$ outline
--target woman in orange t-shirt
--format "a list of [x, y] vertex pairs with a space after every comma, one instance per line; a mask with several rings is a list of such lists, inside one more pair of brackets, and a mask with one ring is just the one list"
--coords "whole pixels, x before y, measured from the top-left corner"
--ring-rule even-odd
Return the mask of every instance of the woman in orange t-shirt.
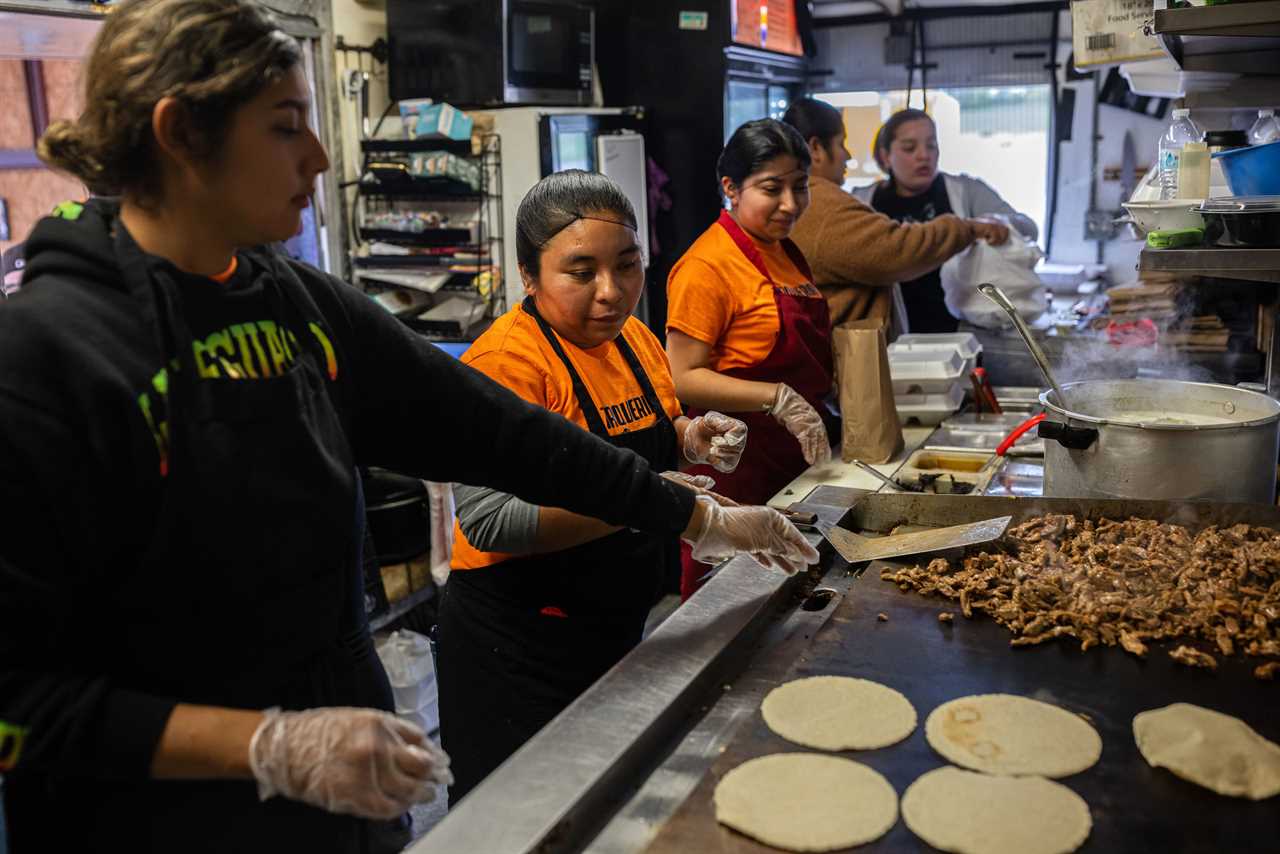
[[[690, 414], [712, 409], [738, 414], [748, 425], [752, 440], [735, 472], [717, 477], [717, 491], [744, 504], [763, 504], [809, 466], [830, 459], [830, 437], [822, 414], [834, 380], [827, 306], [799, 249], [788, 236], [807, 206], [810, 156], [806, 143], [794, 128], [773, 119], [744, 123], [730, 138], [717, 163], [718, 178], [730, 206], [673, 267], [668, 282], [667, 350], [679, 395], [690, 407]], [[682, 556], [682, 594], [690, 596], [709, 571], [685, 550]]]
[[[535, 506], [496, 491], [459, 487], [453, 571], [443, 594], [439, 620], [442, 739], [452, 758], [451, 803], [462, 797], [639, 642], [647, 614], [674, 563], [679, 540], [630, 530], [556, 508]], [[632, 314], [645, 284], [634, 214], [623, 192], [604, 176], [574, 170], [545, 177], [522, 201], [517, 216], [517, 253], [528, 298], [501, 317], [468, 350], [462, 360], [534, 403], [556, 412], [614, 445], [633, 450], [657, 471], [675, 470], [681, 462], [705, 463], [717, 472], [733, 470], [748, 439], [742, 422], [714, 412], [690, 419], [682, 415], [665, 354], [656, 338]], [[689, 538], [694, 553], [725, 557], [745, 550], [762, 563], [791, 572], [817, 559], [817, 553], [781, 515], [765, 507], [724, 507], [702, 495], [708, 519], [704, 530]]]

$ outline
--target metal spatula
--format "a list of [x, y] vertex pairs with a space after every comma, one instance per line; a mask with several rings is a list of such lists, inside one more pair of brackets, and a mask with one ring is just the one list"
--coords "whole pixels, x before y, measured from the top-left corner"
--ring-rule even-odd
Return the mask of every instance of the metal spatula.
[[896, 558], [979, 544], [995, 540], [1002, 536], [1011, 522], [1011, 515], [983, 521], [879, 538], [869, 538], [835, 526], [819, 524], [818, 529], [837, 552], [849, 563], [861, 563], [875, 560]]

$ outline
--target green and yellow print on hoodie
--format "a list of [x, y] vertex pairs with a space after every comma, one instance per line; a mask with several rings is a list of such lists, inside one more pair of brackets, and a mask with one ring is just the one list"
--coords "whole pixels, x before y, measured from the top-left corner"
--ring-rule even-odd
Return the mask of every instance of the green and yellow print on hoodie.
[[[294, 332], [272, 320], [259, 320], [233, 324], [191, 341], [194, 364], [201, 379], [253, 380], [280, 376], [295, 363], [301, 348]], [[178, 369], [176, 360], [167, 367], [160, 369], [151, 379], [150, 387], [140, 392], [136, 400], [156, 444], [162, 477], [168, 474], [169, 434], [167, 408], [169, 371]], [[325, 358], [327, 377], [333, 382], [339, 375], [335, 349], [330, 339], [319, 324], [310, 322], [307, 330], [317, 341]]]

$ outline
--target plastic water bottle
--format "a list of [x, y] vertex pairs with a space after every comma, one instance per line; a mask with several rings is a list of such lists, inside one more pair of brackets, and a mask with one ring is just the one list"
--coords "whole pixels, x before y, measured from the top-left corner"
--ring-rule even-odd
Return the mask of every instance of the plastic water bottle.
[[[1172, 114], [1173, 120], [1168, 130], [1161, 138], [1159, 144], [1159, 156], [1161, 199], [1170, 200], [1180, 197], [1178, 182], [1181, 155], [1183, 146], [1188, 142], [1203, 143], [1204, 133], [1190, 118], [1190, 109], [1175, 109]], [[1207, 173], [1208, 162], [1206, 156], [1204, 165]]]
[[1248, 140], [1251, 145], [1257, 145], [1276, 141], [1280, 141], [1280, 120], [1276, 117], [1274, 109], [1259, 109], [1258, 118], [1248, 132]]

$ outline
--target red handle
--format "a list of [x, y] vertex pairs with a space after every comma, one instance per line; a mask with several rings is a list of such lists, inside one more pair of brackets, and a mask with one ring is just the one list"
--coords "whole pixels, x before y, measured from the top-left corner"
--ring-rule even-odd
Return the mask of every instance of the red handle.
[[1004, 456], [1009, 449], [1014, 445], [1020, 437], [1045, 419], [1045, 414], [1041, 413], [1027, 420], [1014, 429], [997, 447], [995, 453], [999, 456]]

